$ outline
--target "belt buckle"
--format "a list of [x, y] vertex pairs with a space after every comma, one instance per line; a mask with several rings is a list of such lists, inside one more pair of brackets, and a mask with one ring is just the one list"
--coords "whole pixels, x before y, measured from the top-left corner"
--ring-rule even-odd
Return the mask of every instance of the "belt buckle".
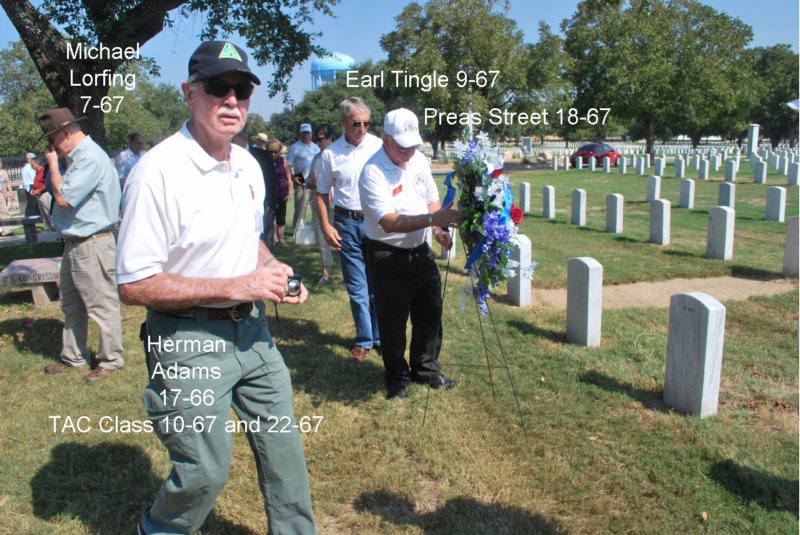
[[239, 308], [245, 306], [242, 304], [236, 305], [228, 309], [227, 313], [231, 320], [238, 323], [244, 319], [248, 315], [240, 311]]

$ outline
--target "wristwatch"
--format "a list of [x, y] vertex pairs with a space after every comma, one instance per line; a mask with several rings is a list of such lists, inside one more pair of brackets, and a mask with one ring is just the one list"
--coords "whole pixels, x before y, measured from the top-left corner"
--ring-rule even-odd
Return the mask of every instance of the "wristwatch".
[[433, 215], [430, 213], [428, 213], [428, 226], [432, 226], [433, 224]]

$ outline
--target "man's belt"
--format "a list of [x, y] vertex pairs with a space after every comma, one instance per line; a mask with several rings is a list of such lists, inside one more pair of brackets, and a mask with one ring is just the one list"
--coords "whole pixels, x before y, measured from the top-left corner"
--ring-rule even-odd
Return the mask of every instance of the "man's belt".
[[91, 239], [96, 239], [108, 236], [114, 237], [113, 233], [110, 229], [105, 231], [101, 231], [86, 237], [75, 237], [63, 235], [62, 237], [65, 242], [75, 244], [84, 242]]
[[223, 308], [201, 307], [193, 307], [169, 310], [153, 309], [154, 311], [167, 316], [175, 317], [185, 319], [196, 319], [199, 311], [206, 310], [206, 316], [208, 320], [226, 320], [239, 321], [251, 314], [253, 307], [253, 302], [246, 302], [231, 307]]
[[346, 209], [335, 204], [334, 209], [334, 213], [342, 215], [353, 219], [360, 220], [364, 220], [364, 211], [355, 211]]
[[369, 240], [368, 245], [375, 250], [386, 251], [402, 254], [416, 254], [421, 253], [428, 248], [427, 241], [413, 248], [402, 248], [391, 245], [378, 240]]

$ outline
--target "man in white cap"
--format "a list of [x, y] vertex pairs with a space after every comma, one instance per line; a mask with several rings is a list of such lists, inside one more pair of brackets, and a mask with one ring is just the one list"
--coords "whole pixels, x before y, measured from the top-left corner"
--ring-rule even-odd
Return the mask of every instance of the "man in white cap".
[[304, 122], [300, 127], [300, 139], [290, 146], [286, 158], [287, 163], [292, 167], [293, 173], [292, 179], [294, 191], [294, 203], [293, 230], [296, 234], [298, 222], [305, 212], [305, 207], [309, 200], [310, 191], [305, 185], [311, 170], [311, 163], [315, 155], [320, 152], [319, 147], [311, 141], [312, 128], [310, 124]]
[[[364, 165], [359, 182], [359, 191], [364, 214], [365, 233], [369, 239], [367, 247], [367, 264], [373, 287], [381, 340], [388, 399], [407, 397], [406, 387], [409, 382], [426, 384], [433, 388], [453, 388], [457, 383], [441, 374], [438, 358], [442, 340], [442, 292], [439, 272], [426, 238], [429, 228], [438, 243], [448, 248], [453, 247], [450, 235], [444, 228], [458, 226], [464, 219], [463, 214], [446, 206], [442, 208], [427, 158], [415, 148], [422, 143], [417, 116], [409, 110], [401, 108], [390, 112], [384, 118], [383, 147]], [[410, 366], [405, 359], [406, 325], [410, 314], [412, 332], [409, 353]]]
[[25, 190], [26, 204], [25, 216], [28, 217], [38, 214], [37, 204], [37, 200], [32, 194], [33, 186], [36, 175], [36, 171], [33, 166], [33, 161], [37, 154], [31, 153], [26, 153], [26, 162], [21, 171], [21, 189]]

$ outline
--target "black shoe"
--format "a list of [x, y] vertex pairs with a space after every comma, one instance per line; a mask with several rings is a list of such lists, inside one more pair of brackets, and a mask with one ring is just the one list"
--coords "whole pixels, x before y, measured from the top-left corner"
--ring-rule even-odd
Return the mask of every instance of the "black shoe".
[[405, 386], [400, 386], [398, 387], [393, 387], [389, 388], [386, 398], [387, 400], [398, 399], [407, 399], [407, 392]]
[[441, 374], [436, 374], [438, 375], [432, 377], [426, 378], [425, 377], [417, 378], [412, 379], [413, 382], [421, 384], [427, 384], [429, 387], [434, 389], [443, 388], [447, 390], [454, 388], [458, 384], [457, 381], [448, 378]]

